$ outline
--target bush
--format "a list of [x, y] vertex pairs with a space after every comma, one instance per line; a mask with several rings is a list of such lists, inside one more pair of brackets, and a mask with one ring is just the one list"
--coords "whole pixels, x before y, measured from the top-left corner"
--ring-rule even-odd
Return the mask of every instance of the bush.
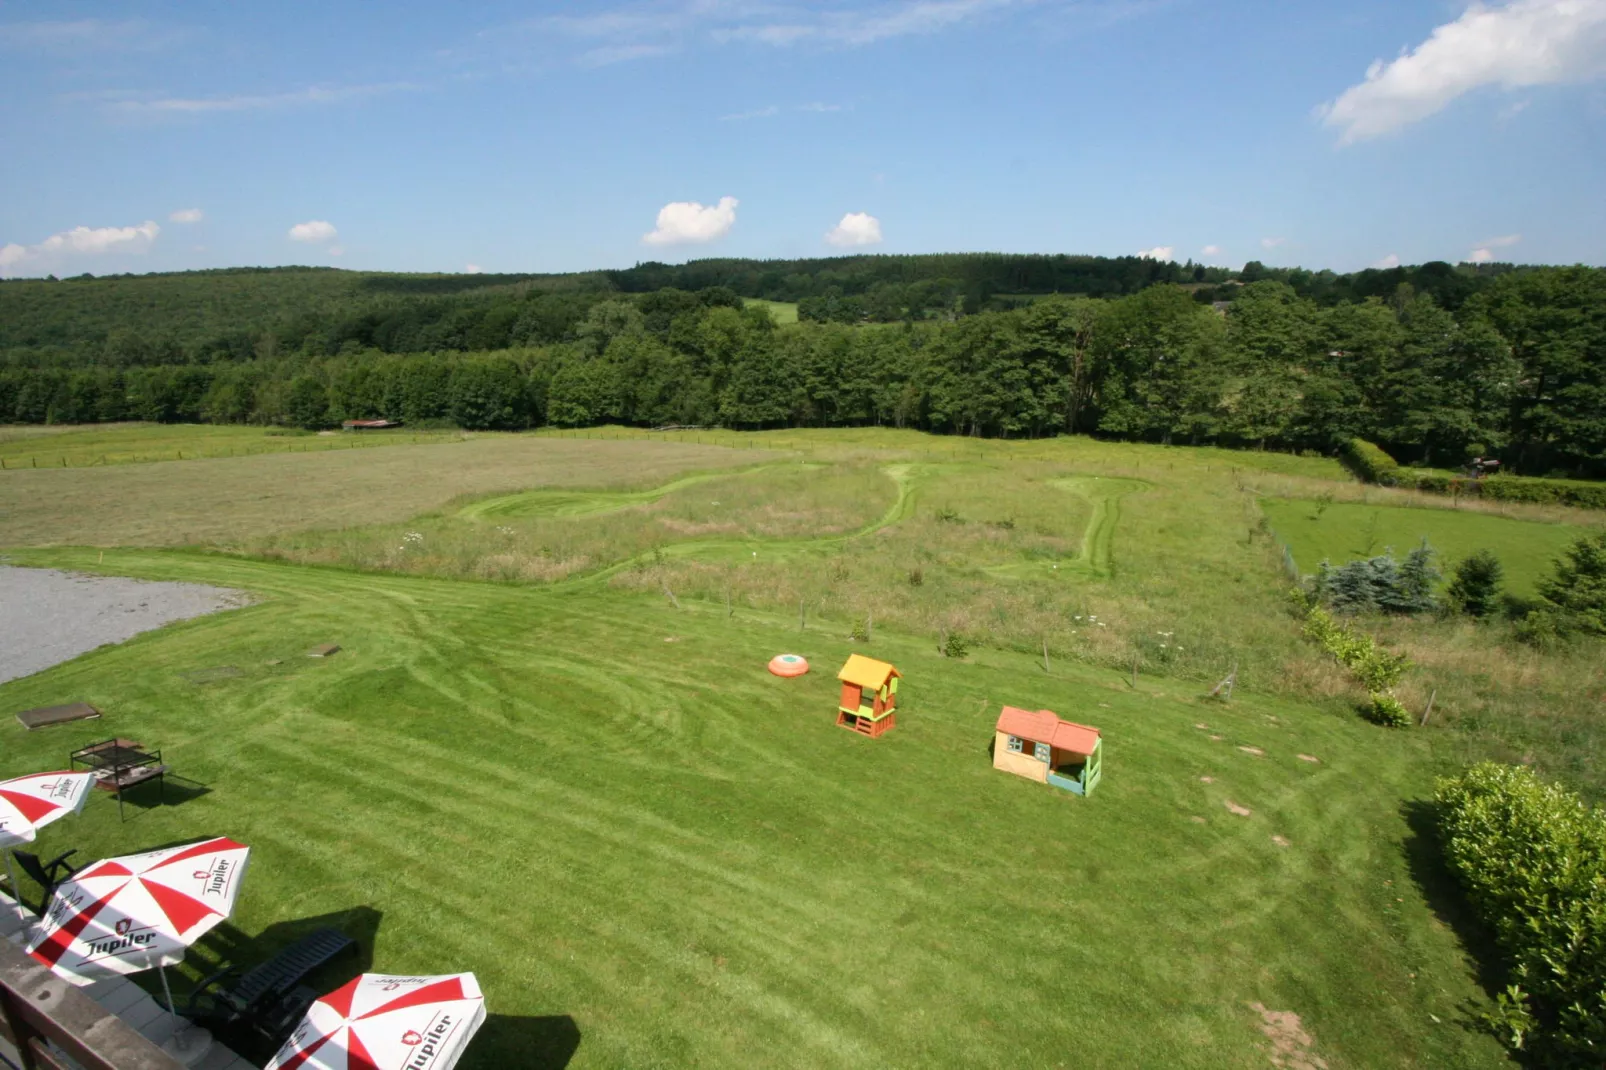
[[943, 653], [945, 657], [960, 659], [967, 657], [971, 647], [970, 642], [956, 632], [946, 635], [943, 646]]
[[1548, 479], [1501, 475], [1474, 482], [1478, 495], [1488, 499], [1514, 501], [1544, 504], [1559, 504], [1592, 509], [1606, 509], [1606, 483], [1556, 479]]
[[1600, 1067], [1606, 1046], [1606, 813], [1586, 807], [1576, 795], [1542, 781], [1526, 769], [1485, 762], [1454, 778], [1439, 780], [1436, 793], [1445, 856], [1477, 914], [1493, 933], [1513, 980], [1492, 1018], [1511, 1046], [1530, 1050], [1539, 1066]]
[[1451, 602], [1460, 612], [1478, 618], [1488, 617], [1496, 611], [1503, 580], [1503, 565], [1491, 550], [1484, 549], [1474, 553], [1457, 565], [1447, 593]]
[[1336, 567], [1325, 561], [1320, 565], [1316, 583], [1316, 596], [1342, 612], [1356, 613], [1380, 610], [1400, 614], [1412, 614], [1438, 608], [1433, 591], [1442, 576], [1432, 562], [1436, 552], [1425, 542], [1409, 553], [1403, 563], [1395, 561], [1391, 551], [1373, 558], [1353, 561]]
[[[1304, 634], [1322, 645], [1366, 687], [1371, 696], [1371, 705], [1365, 709], [1370, 720], [1402, 727], [1410, 723], [1409, 716], [1390, 693], [1410, 664], [1408, 656], [1391, 652], [1380, 646], [1371, 635], [1358, 632], [1341, 623], [1322, 607], [1311, 602], [1304, 592], [1295, 590], [1295, 599], [1306, 614]], [[1392, 708], [1379, 712], [1378, 703], [1386, 699], [1398, 708], [1399, 721], [1394, 720]]]
[[1389, 486], [1398, 485], [1401, 481], [1401, 473], [1398, 463], [1388, 454], [1375, 444], [1359, 438], [1350, 438], [1340, 448], [1340, 460], [1364, 481]]
[[1369, 703], [1363, 709], [1364, 716], [1373, 723], [1388, 727], [1402, 728], [1411, 726], [1412, 721], [1411, 716], [1401, 701], [1390, 693], [1372, 693], [1369, 698]]
[[907, 576], [908, 584], [912, 587], [919, 587], [923, 585], [924, 579], [923, 568], [917, 566], [909, 571]]
[[1554, 611], [1563, 630], [1606, 636], [1606, 531], [1580, 536], [1556, 563], [1554, 576], [1540, 585], [1540, 594]]

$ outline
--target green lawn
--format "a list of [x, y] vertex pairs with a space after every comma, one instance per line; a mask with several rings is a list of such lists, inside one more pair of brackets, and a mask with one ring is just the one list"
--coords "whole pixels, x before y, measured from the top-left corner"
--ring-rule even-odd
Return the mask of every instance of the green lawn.
[[798, 323], [798, 305], [794, 302], [780, 302], [754, 298], [743, 298], [744, 304], [749, 307], [766, 307], [777, 324], [785, 325]]
[[[191, 957], [196, 969], [226, 945], [283, 939], [287, 922], [364, 909], [374, 969], [403, 972], [476, 971], [493, 1014], [462, 1068], [561, 1066], [586, 1067], [1260, 1067], [1277, 1066], [1254, 1004], [1297, 1015], [1331, 1067], [1505, 1066], [1499, 1047], [1468, 1019], [1486, 1001], [1446, 921], [1410, 808], [1428, 794], [1429, 736], [1376, 730], [1347, 713], [1241, 693], [1229, 708], [1196, 700], [1197, 686], [1148, 677], [1133, 691], [1110, 671], [985, 649], [963, 664], [879, 627], [871, 650], [905, 671], [898, 728], [874, 742], [834, 727], [835, 669], [852, 648], [838, 630], [797, 632], [796, 619], [612, 591], [596, 584], [547, 589], [340, 571], [155, 550], [106, 552], [104, 571], [245, 587], [262, 596], [255, 607], [154, 632], [0, 688], [0, 777], [61, 765], [69, 749], [115, 733], [161, 747], [174, 770], [211, 790], [119, 821], [108, 798], [45, 832], [42, 853], [78, 847], [84, 860], [206, 834], [231, 834], [254, 848], [239, 915]], [[1105, 778], [1084, 800], [991, 770], [986, 747], [1001, 703], [1048, 708], [1106, 731]], [[104, 720], [25, 734], [9, 711], [81, 698], [104, 708]], [[13, 562], [96, 570], [93, 550], [15, 550]], [[816, 671], [792, 682], [767, 675], [764, 663], [782, 650], [809, 656]], [[178, 674], [223, 665], [244, 674], [196, 686]], [[344, 650], [329, 661], [304, 658], [307, 647], [332, 640]]]
[[1515, 519], [1468, 510], [1393, 507], [1354, 503], [1321, 503], [1303, 500], [1267, 499], [1261, 505], [1278, 536], [1288, 544], [1302, 572], [1314, 573], [1323, 559], [1338, 563], [1383, 552], [1391, 546], [1397, 558], [1417, 546], [1424, 537], [1441, 554], [1440, 565], [1448, 576], [1450, 566], [1482, 548], [1494, 551], [1504, 565], [1507, 589], [1518, 595], [1533, 596], [1538, 582], [1552, 573], [1554, 559], [1586, 529], [1574, 526]]

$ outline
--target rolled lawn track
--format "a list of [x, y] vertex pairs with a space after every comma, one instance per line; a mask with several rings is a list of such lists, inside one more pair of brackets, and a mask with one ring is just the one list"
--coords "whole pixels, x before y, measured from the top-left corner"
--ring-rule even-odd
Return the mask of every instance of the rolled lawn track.
[[[107, 798], [44, 832], [37, 850], [89, 859], [207, 834], [231, 834], [255, 850], [233, 932], [244, 942], [284, 922], [369, 908], [373, 969], [394, 972], [476, 971], [493, 1015], [460, 1067], [933, 1067], [1276, 1067], [1255, 1005], [1298, 1014], [1317, 1054], [1334, 1067], [1503, 1066], [1498, 1045], [1465, 1022], [1465, 1006], [1483, 1001], [1456, 943], [1414, 880], [1415, 835], [1401, 803], [1427, 794], [1423, 738], [1385, 733], [1346, 715], [1245, 695], [1227, 708], [1197, 701], [1191, 686], [1148, 678], [1134, 691], [1108, 672], [1069, 664], [1046, 676], [1029, 658], [990, 650], [963, 664], [880, 628], [869, 651], [904, 671], [898, 728], [875, 742], [834, 727], [835, 672], [854, 644], [774, 617], [624, 594], [590, 584], [544, 589], [299, 567], [174, 552], [108, 551], [105, 572], [250, 590], [262, 601], [232, 614], [174, 625], [0, 688], [0, 713], [74, 697], [102, 708], [104, 720], [31, 733], [0, 721], [0, 777], [57, 766], [71, 748], [111, 734], [143, 740], [194, 783], [120, 824]], [[1080, 799], [992, 770], [987, 749], [1001, 703], [1047, 708], [1105, 731], [1105, 775], [1097, 796]], [[96, 570], [94, 551], [21, 550], [13, 563]], [[805, 656], [821, 671], [783, 681], [764, 668], [783, 649]], [[221, 945], [208, 937], [184, 968], [204, 973]], [[198, 685], [179, 675], [222, 665], [242, 672]], [[300, 656], [322, 641], [343, 649], [327, 661]]]

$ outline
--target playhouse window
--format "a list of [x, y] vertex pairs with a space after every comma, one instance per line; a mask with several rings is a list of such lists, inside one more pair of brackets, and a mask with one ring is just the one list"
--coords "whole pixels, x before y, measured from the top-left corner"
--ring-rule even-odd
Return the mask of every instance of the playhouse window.
[[1007, 750], [1012, 753], [1021, 753], [1023, 749], [1023, 740], [1017, 737], [1009, 736], [1007, 742]]
[[1038, 761], [1049, 762], [1051, 757], [1051, 747], [1048, 743], [1034, 743], [1034, 756]]

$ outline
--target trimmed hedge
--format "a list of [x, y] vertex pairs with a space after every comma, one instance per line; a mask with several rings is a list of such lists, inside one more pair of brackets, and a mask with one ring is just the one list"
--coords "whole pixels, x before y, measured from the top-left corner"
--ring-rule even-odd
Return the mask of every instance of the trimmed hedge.
[[1362, 480], [1380, 485], [1410, 488], [1432, 493], [1542, 504], [1558, 504], [1582, 508], [1606, 510], [1606, 483], [1505, 475], [1476, 479], [1417, 471], [1400, 465], [1382, 448], [1363, 439], [1353, 438], [1346, 441], [1340, 451], [1341, 460]]
[[1340, 452], [1341, 460], [1365, 481], [1387, 486], [1399, 485], [1401, 470], [1397, 462], [1379, 446], [1359, 438], [1349, 438], [1343, 445]]
[[1606, 812], [1587, 807], [1575, 794], [1542, 781], [1526, 768], [1483, 762], [1457, 777], [1437, 781], [1436, 799], [1446, 857], [1472, 905], [1506, 957], [1512, 983], [1500, 997], [1493, 1020], [1510, 1046], [1531, 1051], [1538, 1066], [1599, 1068], [1606, 1060]]

